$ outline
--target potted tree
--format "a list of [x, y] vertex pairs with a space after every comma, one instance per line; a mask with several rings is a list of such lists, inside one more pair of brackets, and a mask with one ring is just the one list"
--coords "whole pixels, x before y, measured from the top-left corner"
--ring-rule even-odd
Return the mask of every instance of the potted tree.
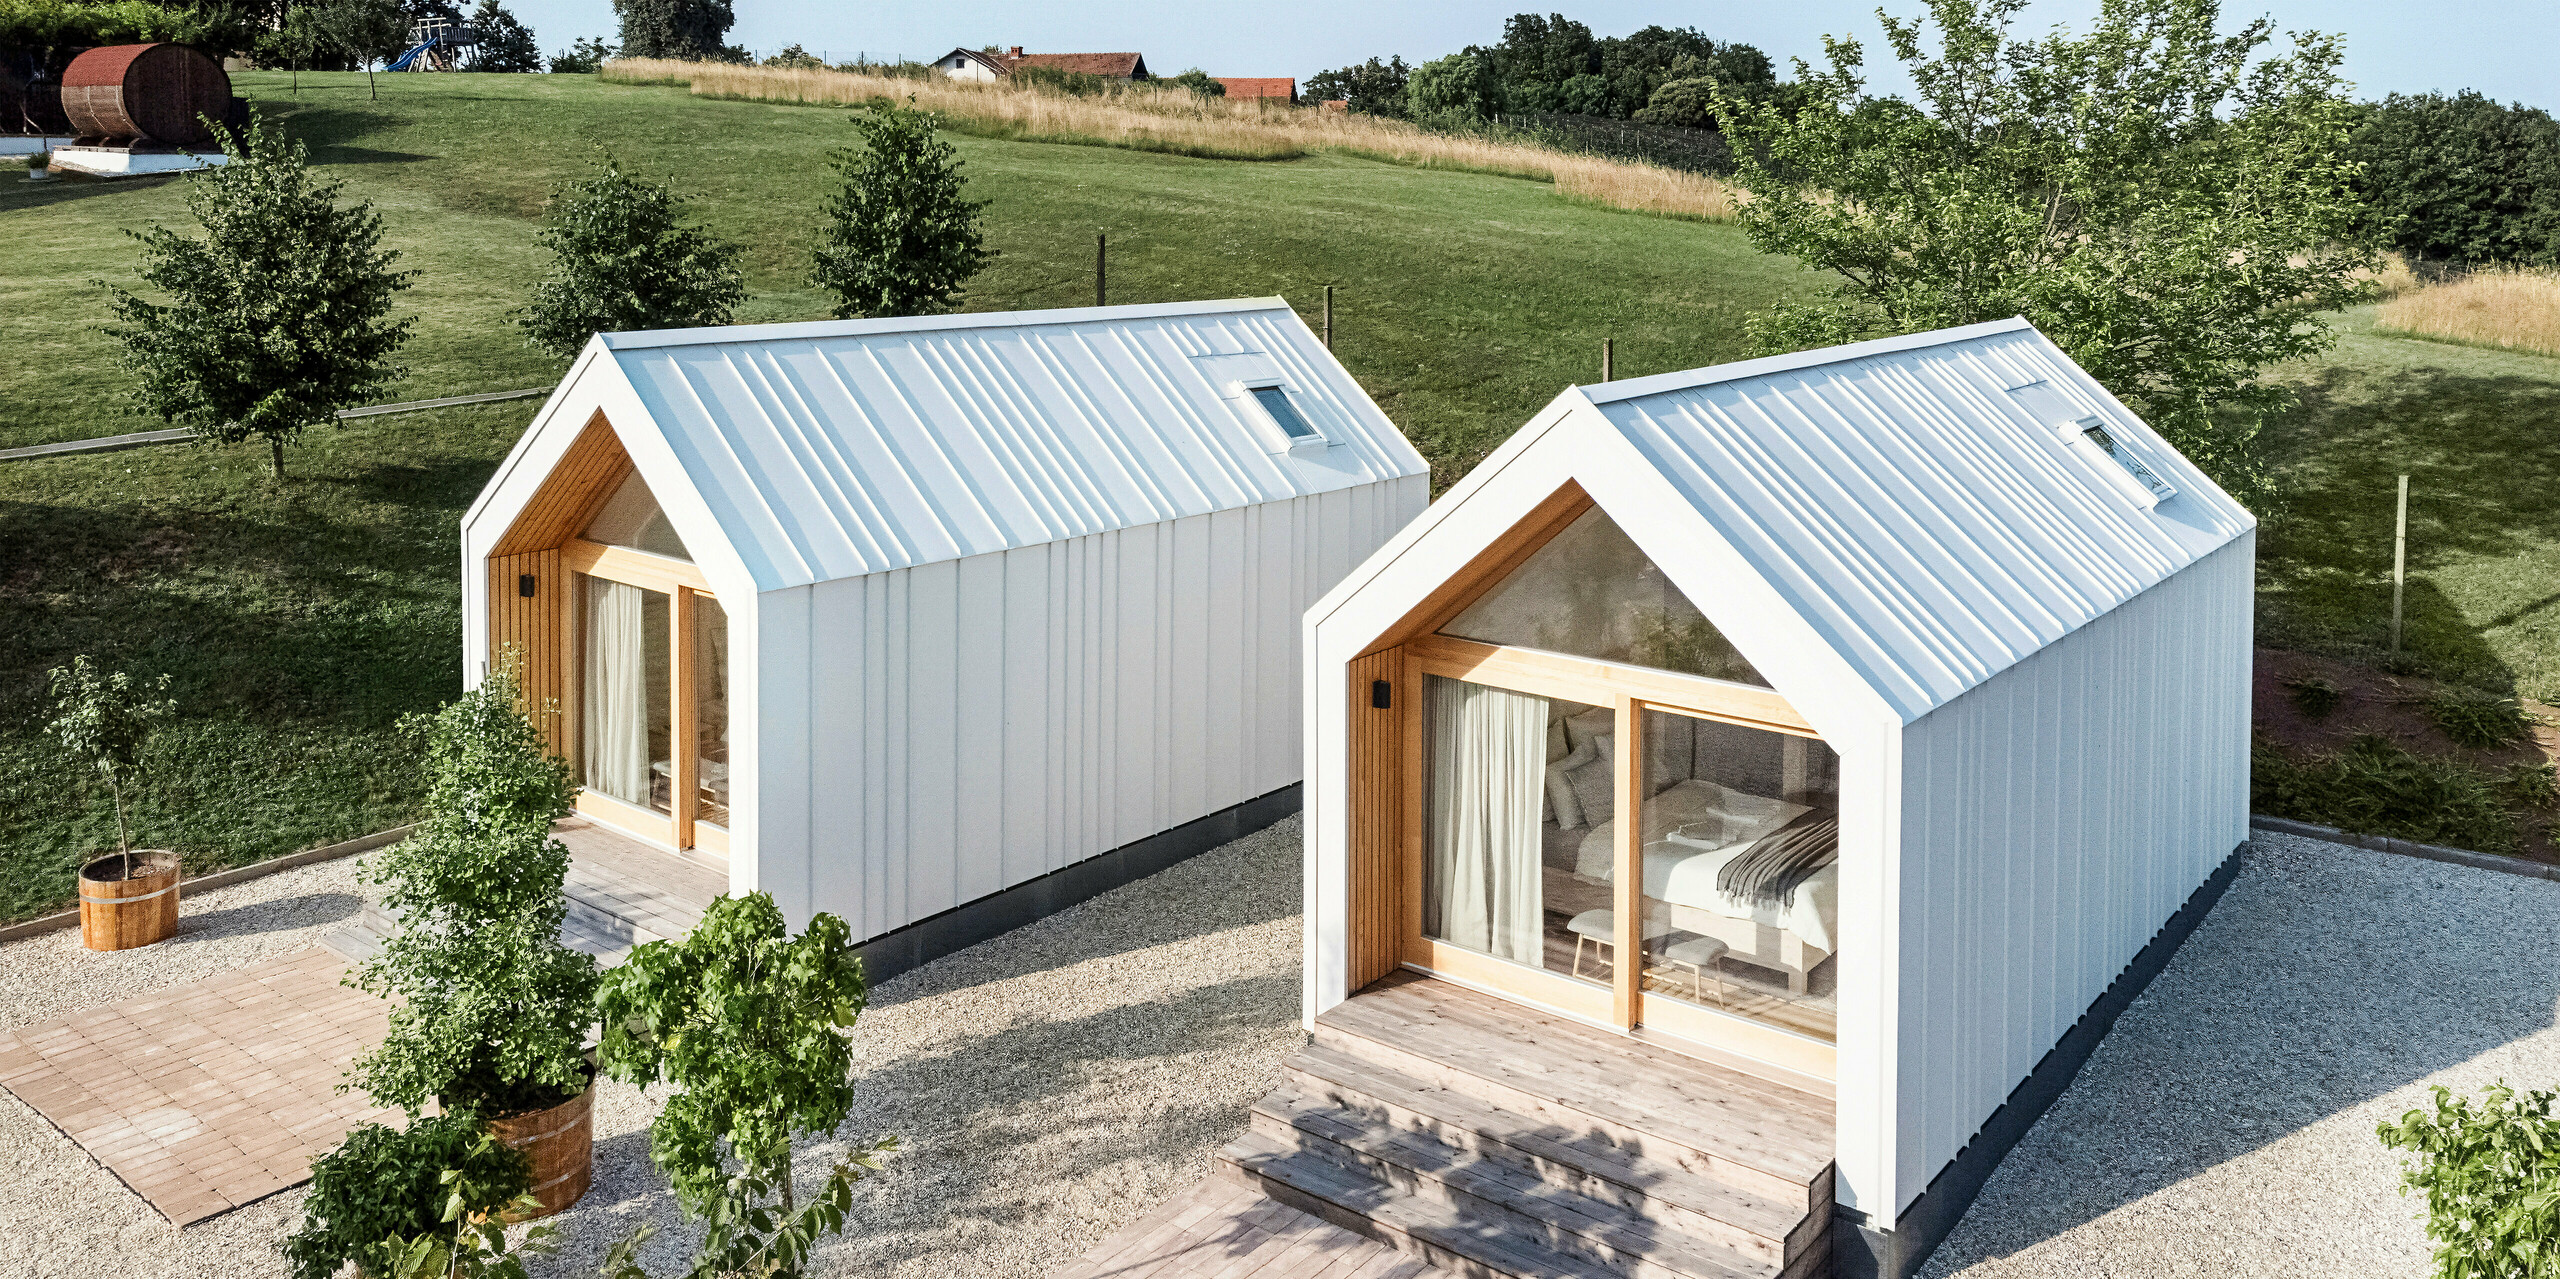
[[593, 1068], [584, 1048], [597, 980], [593, 958], [560, 944], [569, 853], [550, 830], [570, 810], [575, 791], [566, 763], [549, 753], [519, 707], [520, 681], [511, 663], [432, 716], [407, 721], [431, 776], [425, 811], [412, 835], [377, 856], [371, 870], [400, 929], [348, 982], [393, 1001], [389, 1034], [354, 1066], [353, 1080], [379, 1103], [418, 1115], [431, 1100], [443, 1113], [471, 1115], [532, 1162], [531, 1192], [546, 1215], [571, 1205], [585, 1192], [591, 1172]]
[[49, 150], [40, 150], [26, 156], [27, 181], [34, 182], [51, 180]]
[[156, 722], [174, 712], [175, 702], [154, 695], [166, 692], [169, 677], [137, 682], [126, 671], [106, 672], [84, 654], [48, 674], [56, 714], [47, 727], [71, 753], [91, 763], [107, 783], [113, 798], [117, 829], [117, 853], [90, 860], [79, 869], [78, 896], [83, 945], [93, 950], [112, 951], [148, 945], [174, 933], [178, 919], [180, 858], [171, 850], [133, 850], [125, 805], [125, 786], [138, 778], [142, 750]]

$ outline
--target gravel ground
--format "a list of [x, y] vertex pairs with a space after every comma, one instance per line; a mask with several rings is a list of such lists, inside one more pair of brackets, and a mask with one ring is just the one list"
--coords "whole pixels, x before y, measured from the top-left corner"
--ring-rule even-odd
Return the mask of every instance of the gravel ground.
[[[1985, 1279], [2428, 1273], [2428, 1245], [2372, 1127], [2419, 1103], [2434, 1082], [2470, 1091], [2498, 1077], [2549, 1087], [2560, 1074], [2560, 949], [2550, 946], [2560, 885], [2264, 834], [2223, 900], [2093, 1056], [2082, 1076], [2012, 1154], [1924, 1273]], [[826, 1248], [816, 1274], [1038, 1277], [1200, 1176], [1297, 1044], [1298, 839], [1294, 820], [882, 985], [856, 1036], [863, 1101], [836, 1141], [805, 1153], [802, 1176], [813, 1179], [853, 1141], [896, 1134], [906, 1147], [858, 1196], [850, 1237]], [[7, 1097], [0, 1120], [0, 1275], [270, 1276], [282, 1273], [271, 1243], [299, 1219], [299, 1190], [178, 1232], [27, 1108]], [[68, 933], [0, 947], [0, 1027], [22, 1025], [298, 949], [361, 905], [352, 861], [297, 870], [195, 899], [176, 942], [122, 955], [90, 955]], [[692, 1240], [646, 1155], [653, 1096], [609, 1082], [599, 1094], [596, 1181], [584, 1203], [561, 1218], [567, 1245], [537, 1276], [590, 1274], [604, 1247], [641, 1219], [662, 1225], [650, 1257], [661, 1273], [676, 1270]]]
[[[1278, 1062], [1298, 1046], [1299, 838], [1294, 819], [881, 985], [855, 1036], [862, 1100], [838, 1140], [804, 1151], [799, 1170], [809, 1185], [853, 1142], [895, 1134], [904, 1149], [859, 1192], [849, 1236], [824, 1250], [815, 1275], [1039, 1277], [1206, 1173], [1209, 1154], [1243, 1129], [1247, 1107], [1276, 1080]], [[298, 1224], [304, 1192], [291, 1190], [179, 1232], [30, 1109], [0, 1095], [0, 1275], [270, 1276], [284, 1273], [272, 1242]], [[70, 932], [0, 947], [0, 1029], [42, 1020], [297, 950], [362, 905], [351, 860], [281, 874], [192, 900], [174, 942], [114, 956], [83, 952]], [[565, 1228], [561, 1252], [532, 1266], [536, 1276], [590, 1275], [606, 1247], [643, 1219], [661, 1226], [646, 1258], [658, 1273], [678, 1273], [694, 1238], [647, 1158], [647, 1125], [664, 1096], [608, 1082], [598, 1091], [596, 1180], [580, 1206], [554, 1220]]]
[[2402, 1157], [2376, 1142], [2375, 1126], [2430, 1102], [2432, 1084], [2472, 1093], [2501, 1077], [2518, 1087], [2560, 1084], [2560, 946], [2560, 884], [2262, 832], [2227, 894], [2095, 1052], [2080, 1077], [2013, 1151], [1922, 1273], [1930, 1279], [2107, 1279], [2162, 1276], [2427, 1276], [2432, 1268], [2418, 1200], [2397, 1194]]

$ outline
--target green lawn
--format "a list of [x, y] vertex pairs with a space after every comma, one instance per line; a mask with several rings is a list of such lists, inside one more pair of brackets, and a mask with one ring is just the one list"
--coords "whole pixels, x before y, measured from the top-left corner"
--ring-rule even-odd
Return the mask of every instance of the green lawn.
[[[186, 722], [158, 747], [143, 834], [206, 865], [245, 861], [397, 823], [417, 793], [391, 724], [460, 688], [456, 519], [533, 409], [520, 403], [369, 420], [290, 450], [286, 486], [268, 484], [258, 452], [171, 449], [0, 465], [0, 919], [59, 906], [76, 859], [112, 832], [105, 793], [82, 780], [36, 731], [43, 671], [80, 651], [174, 677]], [[1089, 304], [1094, 231], [1111, 234], [1111, 299], [1126, 302], [1283, 294], [1312, 317], [1324, 283], [1337, 284], [1337, 349], [1382, 404], [1451, 479], [1567, 384], [1596, 377], [1600, 339], [1616, 336], [1621, 373], [1657, 371], [1736, 357], [1741, 316], [1803, 277], [1752, 252], [1733, 229], [1591, 208], [1529, 181], [1330, 158], [1257, 164], [955, 137], [1002, 255], [977, 284], [971, 310]], [[673, 178], [749, 263], [750, 321], [822, 317], [826, 304], [803, 276], [830, 148], [846, 142], [843, 110], [695, 100], [677, 88], [606, 86], [589, 77], [386, 76], [376, 103], [357, 76], [305, 76], [299, 100], [281, 75], [241, 75], [237, 89], [286, 121], [358, 198], [374, 200], [420, 279], [403, 301], [422, 316], [395, 399], [542, 385], [558, 371], [503, 323], [541, 269], [531, 235], [545, 194], [610, 144], [627, 164]], [[125, 228], [186, 220], [179, 181], [32, 186], [0, 179], [0, 240], [18, 249], [0, 280], [0, 348], [25, 353], [0, 367], [0, 446], [97, 436], [155, 425], [123, 416], [95, 278], [129, 280], [135, 261]]]
[[[106, 797], [50, 749], [36, 728], [44, 670], [81, 651], [174, 677], [185, 720], [157, 747], [141, 833], [205, 866], [246, 861], [395, 824], [409, 814], [417, 784], [392, 723], [460, 688], [456, 519], [533, 409], [519, 403], [383, 418], [316, 434], [289, 454], [290, 482], [272, 486], [259, 452], [164, 449], [0, 465], [0, 919], [59, 906], [75, 861], [112, 831]], [[956, 137], [1002, 254], [971, 295], [971, 310], [1087, 304], [1095, 230], [1109, 231], [1115, 302], [1282, 294], [1311, 315], [1324, 283], [1338, 284], [1338, 352], [1448, 482], [1567, 384], [1595, 377], [1600, 339], [1614, 335], [1624, 375], [1736, 358], [1743, 314], [1811, 278], [1751, 251], [1735, 228], [1593, 209], [1534, 182], [1329, 157], [1259, 164]], [[846, 141], [842, 110], [692, 99], [678, 88], [606, 86], [589, 77], [386, 76], [378, 103], [357, 76], [306, 76], [298, 100], [279, 74], [234, 81], [387, 217], [390, 241], [425, 273], [404, 301], [422, 317], [395, 399], [543, 385], [558, 372], [503, 322], [541, 268], [531, 236], [545, 193], [610, 144], [628, 165], [671, 177], [749, 263], [748, 321], [816, 318], [826, 307], [803, 273], [829, 148]], [[2387, 622], [2390, 476], [2414, 474], [2412, 646], [2425, 669], [2540, 694], [2560, 690], [2559, 361], [2377, 337], [2360, 313], [2332, 358], [2278, 373], [2308, 393], [2272, 439], [2298, 500], [2263, 537], [2261, 633], [2269, 642], [2375, 661]], [[178, 182], [28, 185], [0, 179], [0, 351], [0, 446], [111, 434], [151, 425], [122, 415], [96, 280], [131, 278], [134, 226], [185, 219]]]

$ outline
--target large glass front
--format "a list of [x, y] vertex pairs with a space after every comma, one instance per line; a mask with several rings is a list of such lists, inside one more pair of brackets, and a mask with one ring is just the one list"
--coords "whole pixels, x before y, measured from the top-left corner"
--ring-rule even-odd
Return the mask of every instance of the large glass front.
[[[1835, 754], [1819, 741], [1646, 707], [1640, 713], [1646, 781], [1640, 828], [1647, 941], [1643, 973], [1646, 1001], [1677, 1000], [1719, 1009], [1829, 1042], [1835, 1033], [1838, 914], [1838, 768]], [[1611, 866], [1585, 866], [1607, 879]]]
[[696, 662], [697, 821], [724, 829], [729, 825], [728, 726], [728, 632], [725, 612], [712, 596], [698, 594], [693, 597], [695, 624], [692, 659]]
[[1557, 534], [1509, 575], [1442, 628], [1442, 634], [1488, 644], [1519, 646], [1763, 686], [1767, 683], [1631, 539], [1596, 505]]
[[581, 748], [583, 785], [591, 791], [665, 814], [672, 812], [672, 743], [669, 596], [639, 587], [582, 575], [577, 579], [583, 620]]

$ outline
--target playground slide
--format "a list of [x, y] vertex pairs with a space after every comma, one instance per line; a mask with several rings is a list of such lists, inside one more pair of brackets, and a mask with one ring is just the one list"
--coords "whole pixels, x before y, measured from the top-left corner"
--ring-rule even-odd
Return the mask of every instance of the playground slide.
[[429, 39], [410, 48], [385, 67], [386, 71], [394, 72], [410, 70], [415, 62], [436, 46], [437, 40]]

